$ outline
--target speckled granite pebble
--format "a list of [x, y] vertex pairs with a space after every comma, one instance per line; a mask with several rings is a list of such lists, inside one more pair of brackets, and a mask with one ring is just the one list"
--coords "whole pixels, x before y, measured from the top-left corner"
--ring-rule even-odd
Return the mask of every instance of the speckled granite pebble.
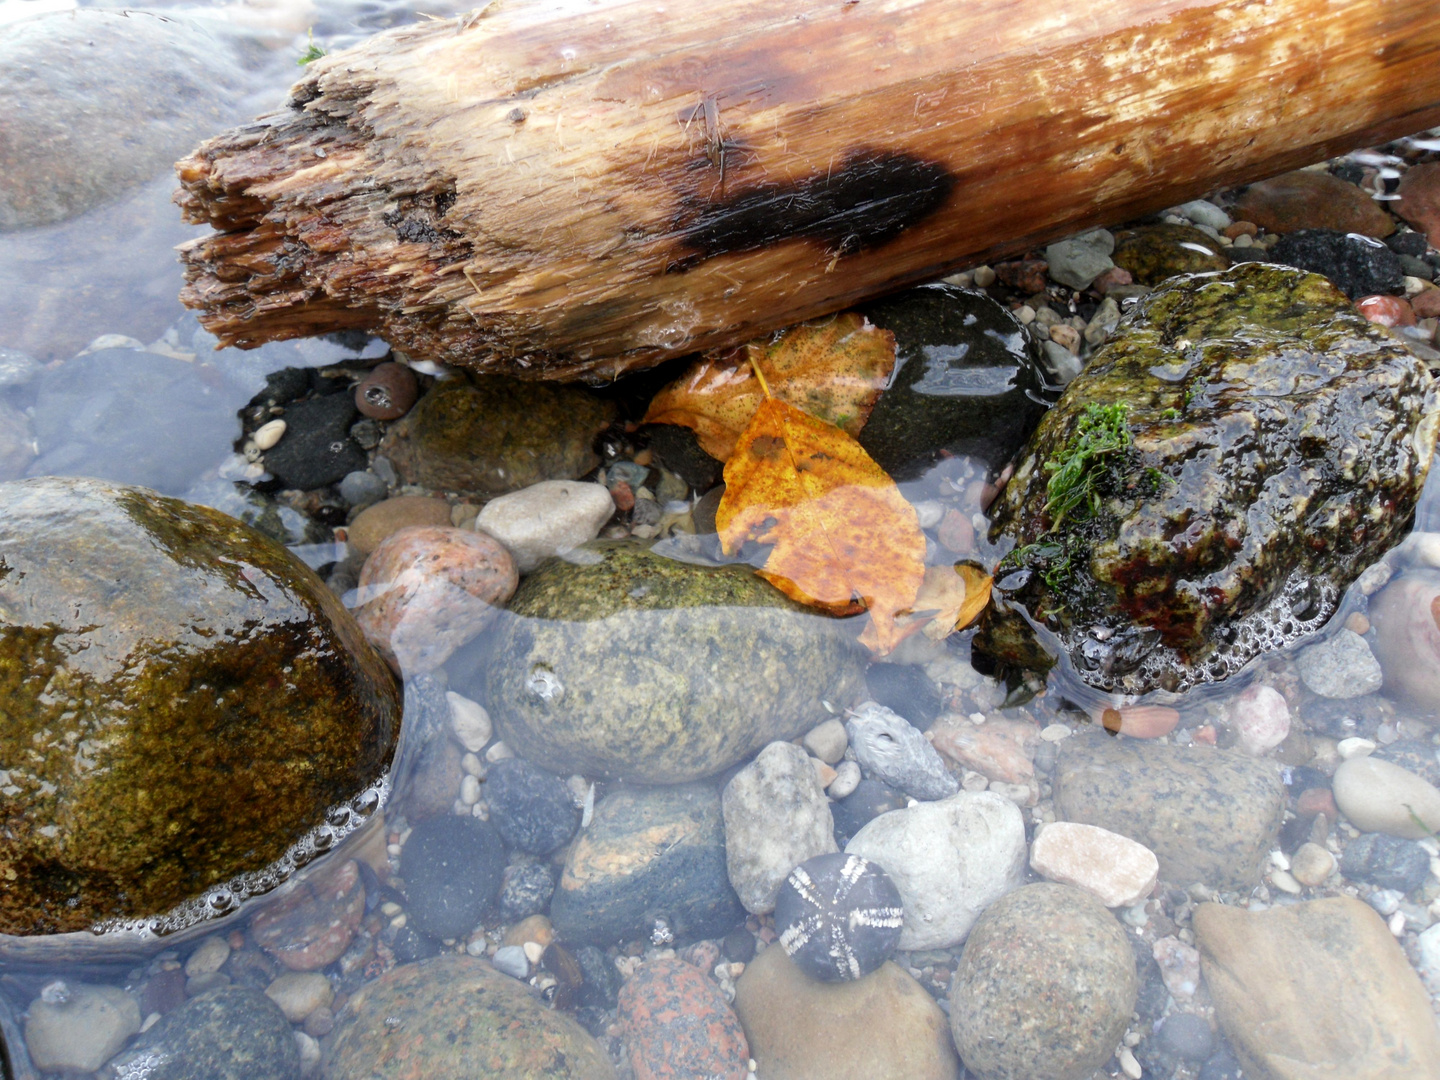
[[619, 1018], [637, 1080], [688, 1080], [701, 1076], [709, 1080], [744, 1080], [749, 1049], [738, 1020], [716, 985], [692, 965], [677, 959], [647, 961], [623, 986], [619, 995]]
[[110, 1063], [119, 1077], [143, 1077], [147, 1080], [300, 1080], [300, 1057], [292, 1029], [278, 1005], [254, 988], [229, 986], [204, 993], [164, 1016]]

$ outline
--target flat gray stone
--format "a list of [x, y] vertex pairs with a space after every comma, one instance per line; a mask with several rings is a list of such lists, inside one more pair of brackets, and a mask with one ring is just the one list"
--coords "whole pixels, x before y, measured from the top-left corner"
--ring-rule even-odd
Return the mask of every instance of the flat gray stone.
[[1383, 681], [1382, 669], [1368, 643], [1353, 631], [1342, 628], [1330, 638], [1302, 650], [1296, 658], [1296, 666], [1306, 686], [1320, 696], [1335, 699], [1348, 699], [1379, 691]]

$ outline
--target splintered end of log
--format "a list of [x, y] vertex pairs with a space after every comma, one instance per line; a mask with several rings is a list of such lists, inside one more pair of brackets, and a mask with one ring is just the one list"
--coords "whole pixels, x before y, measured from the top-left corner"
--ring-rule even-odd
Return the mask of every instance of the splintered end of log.
[[800, 14], [777, 0], [696, 0], [664, 10], [627, 0], [556, 18], [545, 5], [517, 0], [459, 18], [397, 29], [311, 64], [285, 108], [209, 141], [176, 165], [184, 219], [216, 231], [179, 249], [187, 281], [181, 296], [222, 344], [242, 347], [353, 328], [375, 332], [412, 356], [527, 377], [603, 379], [683, 353], [728, 345], [969, 264], [1003, 256], [1084, 228], [1148, 213], [1220, 186], [1282, 171], [1381, 136], [1401, 135], [1440, 121], [1440, 8], [1430, 0], [1394, 0], [1382, 24], [1367, 0], [1125, 0], [1075, 20], [1031, 19], [1011, 0], [921, 0], [901, 7], [831, 4]]

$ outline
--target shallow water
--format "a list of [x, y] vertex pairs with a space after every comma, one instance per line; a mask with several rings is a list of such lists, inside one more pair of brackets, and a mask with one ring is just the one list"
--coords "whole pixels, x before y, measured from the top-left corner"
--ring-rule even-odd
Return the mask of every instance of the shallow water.
[[[0, 421], [20, 425], [31, 452], [15, 475], [93, 476], [146, 487], [239, 515], [245, 512], [246, 483], [269, 479], [255, 453], [246, 456], [240, 412], [266, 384], [266, 376], [290, 367], [356, 373], [386, 355], [385, 344], [361, 337], [284, 342], [248, 352], [214, 349], [215, 341], [175, 299], [181, 280], [172, 247], [201, 232], [182, 225], [169, 199], [175, 183], [163, 171], [66, 221], [0, 232]], [[405, 897], [371, 867], [398, 869], [425, 775], [445, 775], [453, 781], [449, 799], [456, 816], [483, 817], [476, 779], [508, 752], [487, 739], [461, 764], [439, 769], [440, 756], [460, 757], [448, 734], [444, 687], [482, 701], [496, 690], [489, 644], [508, 634], [528, 641], [544, 634], [544, 620], [505, 616], [444, 666], [445, 685], [409, 679], [407, 723], [388, 783], [393, 793], [379, 820], [301, 872], [284, 875], [300, 885], [356, 857], [365, 894], [364, 955], [347, 954], [325, 969], [334, 987], [350, 999], [400, 956]], [[244, 76], [237, 117], [278, 105], [311, 38], [336, 50], [381, 29], [468, 5], [281, 2], [153, 5], [171, 15], [215, 22], [214, 33], [231, 35]], [[1040, 753], [1097, 725], [1118, 702], [1085, 687], [1064, 659], [1043, 687], [1010, 687], [971, 668], [967, 634], [936, 644], [916, 635], [897, 658], [925, 684], [893, 700], [935, 700], [953, 718], [1029, 722], [1048, 733]], [[255, 971], [278, 972], [245, 930], [254, 914], [295, 893], [291, 886], [237, 912], [211, 902], [206, 920], [173, 936], [138, 946], [117, 964], [91, 954], [72, 963], [0, 964], [0, 1019], [15, 1078], [36, 1075], [22, 1048], [24, 1010], [61, 982], [121, 985], [142, 994], [165, 980], [174, 983], [204, 936], [231, 935], [235, 957], [259, 957]], [[1255, 681], [1299, 688], [1294, 657], [1309, 643], [1256, 658], [1240, 676], [1193, 693], [1149, 699], [1180, 714], [1166, 745], [1213, 744], [1235, 693]], [[1353, 716], [1341, 710], [1315, 721], [1316, 739], [1367, 738], [1383, 747], [1405, 741], [1438, 766], [1430, 717], [1373, 694]], [[630, 643], [657, 631], [632, 629], [641, 619], [615, 618], [607, 631], [615, 658], [602, 689], [634, 711], [645, 698], [663, 699], [668, 667]], [[980, 511], [981, 482], [993, 478], [982, 460], [952, 459], [900, 487], [907, 499], [971, 517]], [[328, 575], [345, 556], [343, 537], [326, 529], [314, 504], [270, 505], [277, 529], [299, 557]], [[1346, 885], [1385, 916], [1413, 957], [1417, 932], [1440, 919], [1440, 881], [1432, 870], [1424, 883], [1401, 897]], [[680, 765], [652, 770], [566, 768], [577, 809], [589, 824], [597, 802], [618, 782], [693, 781]], [[994, 790], [1022, 805], [1027, 830], [1057, 818], [1050, 777], [1036, 777], [1033, 792], [956, 764], [952, 769], [965, 791]], [[1257, 909], [1341, 890], [1295, 892], [1282, 854], [1253, 890], [1213, 890], [1230, 903]], [[1171, 917], [1184, 902], [1158, 898], [1116, 911], [1131, 937], [1151, 945], [1161, 922], [1185, 942]], [[917, 948], [901, 959], [932, 995], [943, 999], [953, 958]], [[674, 928], [661, 918], [648, 941], [626, 942], [609, 960], [633, 971], [637, 957], [657, 958], [674, 945]], [[493, 956], [507, 925], [489, 914], [477, 932], [460, 935], [446, 950]], [[681, 528], [669, 531], [656, 549], [688, 562], [709, 562], [718, 552]], [[772, 739], [790, 740], [838, 710], [814, 693], [791, 730], [762, 736], [746, 755]], [[1389, 561], [1396, 574], [1439, 566], [1431, 538], [1402, 547]], [[39, 12], [69, 10], [68, 0], [0, 0], [0, 27]], [[1415, 517], [1417, 534], [1440, 533], [1440, 481], [1432, 476]], [[1326, 638], [1366, 605], [1366, 591], [1356, 584], [1318, 637]], [[546, 668], [523, 685], [545, 703], [564, 692], [562, 677]], [[554, 971], [532, 963], [528, 981], [550, 1002], [561, 984]], [[624, 1043], [602, 1024], [596, 1034], [625, 1071]], [[683, 519], [703, 492], [691, 490], [664, 507]], [[995, 389], [978, 375], [975, 385], [927, 387], [933, 394]], [[1281, 757], [1287, 784], [1313, 761]], [[231, 959], [235, 983], [265, 983]], [[1178, 1063], [1167, 1076], [1199, 1076], [1199, 1063]], [[328, 1031], [314, 1024], [310, 1039], [329, 1051]], [[871, 693], [895, 674], [871, 670]], [[1101, 1068], [1114, 1076], [1129, 1064], [1119, 1056]], [[1171, 1009], [1209, 1017], [1206, 1005]], [[0, 471], [12, 460], [0, 438]], [[658, 633], [676, 636], [687, 631], [668, 623]], [[981, 532], [979, 555], [995, 559]], [[739, 636], [713, 645], [741, 649]], [[858, 623], [825, 622], [853, 633]], [[774, 930], [751, 919], [756, 934]], [[592, 643], [565, 646], [578, 655]], [[150, 1075], [138, 1066], [124, 1076]]]

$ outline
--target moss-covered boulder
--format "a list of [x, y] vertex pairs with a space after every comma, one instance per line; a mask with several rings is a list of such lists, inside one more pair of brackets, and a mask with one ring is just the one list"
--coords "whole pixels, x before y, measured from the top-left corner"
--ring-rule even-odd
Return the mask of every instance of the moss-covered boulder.
[[746, 566], [702, 567], [664, 558], [633, 542], [591, 544], [565, 559], [552, 560], [525, 578], [500, 619], [485, 678], [489, 707], [508, 746], [549, 770], [649, 783], [677, 783], [710, 775], [739, 762], [770, 742], [793, 738], [829, 716], [824, 701], [838, 710], [854, 703], [863, 688], [863, 671], [849, 626], [799, 608]]
[[0, 484], [0, 822], [0, 932], [19, 936], [85, 929], [103, 921], [158, 915], [242, 873], [262, 870], [326, 820], [328, 809], [361, 793], [379, 777], [393, 750], [400, 712], [395, 683], [350, 617], [315, 575], [273, 542], [223, 514], [145, 491], [94, 480], [45, 478]]
[[474, 1077], [503, 1077], [509, 1080], [613, 1080], [615, 1071], [601, 1046], [570, 1017], [544, 1007], [520, 982], [499, 972], [484, 960], [451, 954], [394, 968], [353, 996], [339, 1020], [325, 1075], [331, 1080], [406, 1080], [417, 1077], [446, 1080]]
[[[1228, 677], [1259, 653], [1286, 645], [1323, 625], [1351, 580], [1408, 532], [1431, 458], [1440, 412], [1440, 400], [1426, 366], [1386, 331], [1366, 321], [1326, 279], [1288, 267], [1250, 262], [1219, 273], [1179, 278], [1144, 299], [1041, 423], [994, 512], [993, 539], [1010, 538], [1019, 545], [998, 570], [1001, 594], [1024, 605], [1032, 619], [1055, 633], [1084, 681], [1100, 689], [1136, 693], [1159, 687], [1176, 690]], [[1019, 660], [1002, 610], [976, 644], [1002, 660]]]

